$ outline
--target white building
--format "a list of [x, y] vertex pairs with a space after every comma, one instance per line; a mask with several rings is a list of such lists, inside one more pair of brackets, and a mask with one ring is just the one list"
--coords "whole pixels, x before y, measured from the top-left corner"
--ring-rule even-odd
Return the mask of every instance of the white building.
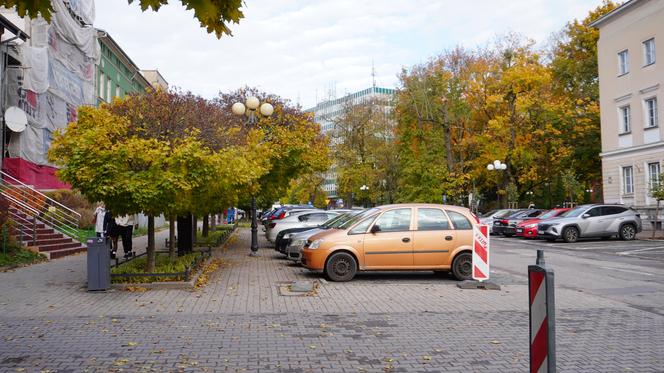
[[[359, 105], [371, 99], [383, 99], [390, 103], [395, 93], [394, 89], [373, 86], [369, 88], [335, 99], [327, 100], [319, 103], [314, 107], [305, 111], [314, 113], [314, 120], [320, 125], [322, 134], [332, 135], [335, 128], [335, 122], [349, 105]], [[327, 198], [333, 200], [339, 197], [337, 191], [335, 166], [333, 164], [331, 169], [323, 175], [325, 179], [322, 189], [326, 192]]]
[[664, 101], [664, 8], [664, 0], [630, 0], [591, 24], [599, 30], [598, 59], [600, 94], [603, 190], [605, 203], [621, 203], [636, 208], [641, 212], [645, 227], [649, 227], [649, 221], [653, 219], [656, 200], [650, 196], [650, 188], [658, 182], [664, 160], [664, 122], [661, 114]]

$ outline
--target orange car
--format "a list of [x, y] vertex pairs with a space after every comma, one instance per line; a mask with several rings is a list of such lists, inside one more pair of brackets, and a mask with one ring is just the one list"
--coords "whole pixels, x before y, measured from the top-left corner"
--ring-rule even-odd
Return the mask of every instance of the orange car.
[[305, 245], [302, 255], [302, 264], [310, 270], [323, 272], [331, 281], [350, 281], [358, 271], [381, 270], [432, 270], [438, 272], [451, 272], [458, 280], [471, 279], [472, 255], [473, 225], [478, 224], [477, 219], [468, 208], [435, 204], [397, 204], [371, 208], [357, 215], [336, 229], [330, 229], [312, 236]]

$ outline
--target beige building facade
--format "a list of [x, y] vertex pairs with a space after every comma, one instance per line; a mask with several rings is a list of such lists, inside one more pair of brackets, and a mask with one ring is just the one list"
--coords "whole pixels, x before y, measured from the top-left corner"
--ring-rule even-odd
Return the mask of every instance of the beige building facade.
[[621, 203], [641, 211], [645, 229], [649, 227], [654, 215], [656, 200], [651, 197], [650, 190], [658, 181], [664, 167], [664, 80], [664, 0], [630, 0], [594, 22], [593, 26], [599, 29], [598, 56], [601, 126], [603, 190], [605, 203]]

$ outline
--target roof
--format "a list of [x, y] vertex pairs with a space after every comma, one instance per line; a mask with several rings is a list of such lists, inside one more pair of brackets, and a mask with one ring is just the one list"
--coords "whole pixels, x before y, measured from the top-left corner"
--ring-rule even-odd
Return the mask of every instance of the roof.
[[360, 91], [348, 94], [340, 98], [332, 99], [320, 102], [315, 106], [311, 108], [305, 110], [305, 112], [310, 112], [324, 108], [336, 105], [350, 100], [373, 94], [393, 95], [396, 93], [396, 89], [372, 86], [372, 87], [364, 89]]
[[111, 37], [109, 33], [104, 30], [100, 29], [96, 29], [97, 33], [98, 39], [116, 54], [124, 64], [130, 68], [134, 74], [134, 78], [140, 81], [147, 87], [152, 87], [150, 83], [143, 75], [139, 73], [141, 71], [138, 67], [124, 51], [115, 40]]
[[[153, 69], [151, 70], [141, 70], [141, 75], [142, 73], [145, 77], [146, 74], [155, 74], [156, 78], [157, 76], [157, 81], [162, 80], [164, 85], [165, 85], [165, 88], [168, 88], [168, 83], [158, 69]], [[146, 79], [149, 79], [147, 76]]]
[[614, 17], [623, 13], [639, 3], [646, 1], [647, 0], [629, 0], [621, 5], [610, 12], [600, 17], [591, 23], [590, 24], [591, 27], [599, 28], [603, 24], [608, 21], [612, 20]]
[[27, 35], [18, 27], [12, 22], [8, 19], [2, 15], [0, 15], [0, 27], [9, 31], [17, 37], [25, 41], [25, 40], [29, 38], [29, 36]]

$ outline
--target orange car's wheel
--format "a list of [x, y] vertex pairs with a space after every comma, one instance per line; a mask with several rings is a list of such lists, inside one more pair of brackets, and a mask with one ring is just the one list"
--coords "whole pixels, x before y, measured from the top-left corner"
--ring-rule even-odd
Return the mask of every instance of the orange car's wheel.
[[452, 272], [455, 278], [460, 281], [466, 280], [470, 280], [472, 277], [472, 254], [468, 252], [464, 252], [457, 255], [454, 259], [452, 265]]
[[357, 271], [357, 262], [353, 256], [345, 252], [331, 254], [326, 263], [324, 273], [326, 277], [332, 281], [341, 282], [350, 281], [355, 275]]

